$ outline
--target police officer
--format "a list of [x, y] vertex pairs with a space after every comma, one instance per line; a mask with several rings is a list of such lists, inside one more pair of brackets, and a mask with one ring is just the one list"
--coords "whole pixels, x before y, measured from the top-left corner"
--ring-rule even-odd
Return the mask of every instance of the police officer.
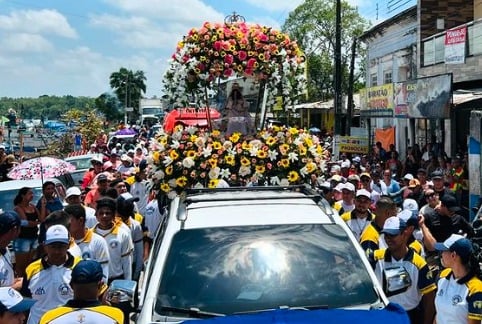
[[436, 324], [453, 323], [481, 323], [482, 317], [482, 283], [480, 279], [480, 271], [479, 262], [475, 257], [474, 249], [470, 241], [462, 235], [452, 234], [449, 238], [442, 243], [435, 243], [435, 249], [442, 254], [442, 264], [447, 268], [442, 271], [438, 283], [438, 291], [435, 298], [436, 316]]
[[110, 306], [103, 305], [98, 301], [98, 296], [105, 285], [105, 279], [103, 274], [102, 267], [97, 261], [91, 260], [82, 260], [74, 267], [70, 284], [74, 292], [74, 298], [70, 300], [63, 306], [49, 311], [44, 314], [40, 320], [40, 324], [53, 324], [70, 323], [79, 322], [81, 318], [83, 323], [111, 324], [114, 323], [121, 324], [124, 320], [124, 316], [121, 310]]

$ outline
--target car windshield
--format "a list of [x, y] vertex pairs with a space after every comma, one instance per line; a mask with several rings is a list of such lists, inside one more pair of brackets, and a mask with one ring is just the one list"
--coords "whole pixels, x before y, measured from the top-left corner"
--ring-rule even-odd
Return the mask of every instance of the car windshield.
[[[14, 189], [2, 191], [0, 191], [0, 205], [3, 210], [13, 210], [14, 206], [13, 202], [20, 188], [18, 189]], [[42, 189], [43, 188], [39, 187], [37, 188], [33, 188], [32, 190], [34, 194], [34, 197], [32, 201], [33, 204], [37, 204], [38, 201], [42, 195]]]
[[284, 225], [229, 227], [194, 229], [179, 231], [173, 238], [158, 291], [158, 296], [155, 309], [158, 314], [180, 315], [172, 309], [196, 309], [206, 312], [230, 314], [277, 308], [281, 306], [295, 307], [334, 308], [371, 304], [379, 300], [370, 277], [349, 238], [339, 225], [305, 224], [301, 225]]
[[161, 114], [163, 113], [163, 109], [162, 108], [154, 107], [143, 107], [142, 112], [146, 115], [152, 115]]
[[92, 157], [86, 157], [88, 158], [77, 159], [71, 160], [69, 160], [67, 161], [76, 167], [76, 170], [88, 169], [92, 167], [91, 162]]

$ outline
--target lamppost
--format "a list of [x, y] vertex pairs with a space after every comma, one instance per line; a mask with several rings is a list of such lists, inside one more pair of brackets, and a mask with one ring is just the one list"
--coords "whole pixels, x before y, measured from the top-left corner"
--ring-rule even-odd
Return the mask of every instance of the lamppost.
[[124, 117], [124, 124], [127, 125], [127, 104], [128, 88], [129, 78], [129, 74], [127, 74], [127, 78], [125, 82], [125, 100]]
[[343, 135], [342, 132], [342, 84], [341, 79], [342, 75], [341, 62], [341, 0], [336, 0], [336, 12], [335, 33], [334, 66], [335, 64], [334, 79], [334, 89], [335, 95], [334, 100], [335, 120], [334, 131], [334, 135]]

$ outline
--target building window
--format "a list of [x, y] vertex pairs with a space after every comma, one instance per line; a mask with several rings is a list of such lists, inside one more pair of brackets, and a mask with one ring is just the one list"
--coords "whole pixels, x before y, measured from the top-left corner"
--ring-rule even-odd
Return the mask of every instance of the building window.
[[373, 86], [377, 86], [378, 84], [377, 78], [377, 74], [375, 73], [373, 74], [371, 74], [371, 84], [369, 85]]
[[384, 84], [388, 84], [392, 83], [392, 72], [390, 71], [385, 71], [384, 74]]

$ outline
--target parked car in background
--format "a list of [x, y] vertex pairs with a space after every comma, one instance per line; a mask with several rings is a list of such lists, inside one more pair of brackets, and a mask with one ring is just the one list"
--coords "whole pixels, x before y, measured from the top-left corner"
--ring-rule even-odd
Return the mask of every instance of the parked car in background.
[[73, 180], [73, 183], [77, 186], [81, 183], [84, 175], [86, 171], [87, 171], [92, 167], [91, 162], [92, 158], [97, 157], [103, 160], [104, 156], [103, 154], [82, 154], [84, 155], [71, 156], [64, 159], [64, 161], [68, 162], [72, 164], [76, 167], [76, 171], [70, 172], [70, 174]]
[[[135, 323], [168, 323], [209, 317], [262, 312], [283, 308], [300, 310], [331, 309], [381, 310], [389, 303], [357, 241], [345, 223], [319, 194], [304, 186], [272, 187], [256, 187], [205, 189], [188, 189], [186, 193], [173, 199], [170, 205], [168, 214], [160, 224], [139, 290], [140, 312]], [[115, 294], [115, 287], [120, 287], [123, 282], [113, 281], [111, 292]], [[129, 295], [136, 296], [132, 290]]]
[[33, 202], [35, 205], [42, 195], [42, 186], [45, 181], [52, 181], [55, 183], [57, 195], [63, 203], [65, 198], [66, 187], [62, 181], [56, 178], [43, 179], [43, 182], [41, 179], [27, 180], [12, 180], [1, 182], [0, 189], [0, 208], [4, 210], [13, 210], [14, 206], [13, 201], [19, 190], [23, 187], [27, 187], [32, 188], [34, 195]]

